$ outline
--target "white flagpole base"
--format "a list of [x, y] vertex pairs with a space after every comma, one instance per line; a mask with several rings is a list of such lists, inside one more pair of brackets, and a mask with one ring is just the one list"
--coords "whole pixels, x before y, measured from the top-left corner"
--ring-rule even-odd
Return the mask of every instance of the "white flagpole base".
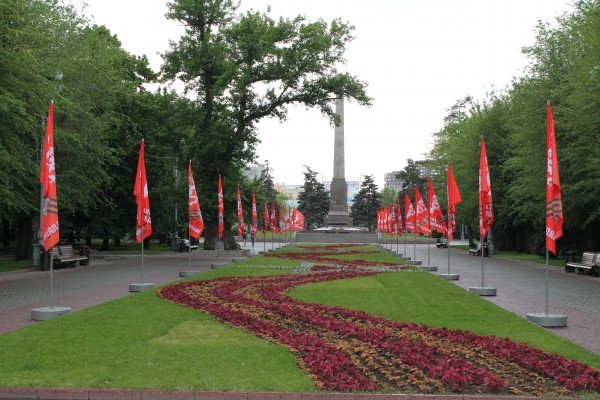
[[459, 280], [459, 274], [439, 274], [440, 277], [445, 279], [451, 281]]
[[567, 316], [565, 315], [553, 313], [528, 313], [526, 316], [528, 321], [543, 327], [563, 327], [567, 325]]
[[56, 306], [52, 307], [44, 307], [36, 308], [32, 309], [32, 319], [37, 321], [41, 321], [48, 320], [70, 313], [72, 309], [68, 307], [59, 307]]
[[496, 288], [488, 287], [469, 287], [469, 291], [470, 291], [477, 294], [481, 296], [496, 296], [497, 294], [497, 290]]
[[438, 270], [437, 266], [421, 266], [421, 269], [424, 271], [430, 272], [434, 272]]
[[255, 258], [260, 256], [259, 254], [253, 253], [249, 255], [249, 258]]
[[155, 287], [155, 283], [134, 283], [129, 285], [129, 291], [132, 292], [140, 292], [145, 291], [151, 289]]
[[414, 265], [421, 266], [422, 264], [422, 260], [414, 260], [410, 262]]
[[226, 263], [211, 263], [211, 269], [218, 269], [226, 266], [230, 264]]
[[180, 271], [179, 273], [179, 277], [190, 277], [199, 273], [201, 272], [199, 271]]
[[247, 257], [235, 257], [237, 258], [232, 258], [232, 262], [235, 263], [241, 262], [247, 259]]

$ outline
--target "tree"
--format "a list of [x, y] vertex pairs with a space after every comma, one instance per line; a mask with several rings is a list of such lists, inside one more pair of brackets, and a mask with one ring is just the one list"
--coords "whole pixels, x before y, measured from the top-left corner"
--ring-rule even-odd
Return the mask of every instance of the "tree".
[[323, 184], [317, 180], [317, 172], [312, 171], [308, 166], [305, 166], [307, 170], [304, 174], [305, 179], [303, 189], [298, 196], [298, 210], [304, 214], [305, 218], [305, 226], [309, 229], [322, 227], [329, 208], [329, 194], [326, 192]]
[[[305, 17], [299, 16], [292, 19], [282, 18], [276, 21], [263, 12], [251, 11], [237, 15], [237, 8], [231, 0], [177, 0], [169, 4], [168, 18], [180, 21], [186, 28], [186, 34], [164, 54], [163, 77], [166, 81], [178, 79], [184, 83], [186, 92], [195, 95], [200, 108], [199, 122], [190, 146], [196, 156], [204, 161], [200, 173], [215, 188], [219, 173], [227, 181], [254, 158], [257, 139], [256, 123], [263, 118], [272, 117], [285, 121], [288, 106], [296, 104], [317, 108], [334, 122], [334, 99], [342, 97], [368, 106], [372, 100], [365, 93], [365, 84], [352, 75], [337, 71], [344, 63], [345, 46], [352, 40], [352, 27], [338, 20], [327, 23], [323, 21], [307, 22]], [[216, 241], [216, 218], [207, 218], [205, 248], [213, 248]], [[225, 210], [235, 210], [235, 197], [226, 195]], [[207, 204], [207, 216], [217, 213], [215, 201]], [[226, 248], [234, 248], [238, 245], [230, 235], [225, 242]]]
[[369, 230], [372, 230], [376, 228], [377, 211], [381, 206], [382, 194], [378, 191], [378, 187], [374, 182], [373, 175], [366, 175], [361, 183], [361, 187], [358, 193], [354, 197], [352, 208], [353, 225], [365, 227]]
[[398, 196], [398, 194], [394, 189], [387, 187], [389, 188], [384, 188], [381, 193], [381, 204], [385, 206], [393, 204], [395, 204]]

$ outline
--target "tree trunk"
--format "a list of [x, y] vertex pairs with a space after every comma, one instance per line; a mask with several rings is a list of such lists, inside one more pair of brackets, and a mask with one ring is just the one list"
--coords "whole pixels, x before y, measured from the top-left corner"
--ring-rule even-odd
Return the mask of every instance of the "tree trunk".
[[33, 219], [29, 216], [19, 218], [17, 222], [16, 252], [16, 260], [27, 260], [32, 259], [33, 251]]
[[3, 240], [2, 238], [3, 246], [3, 254], [8, 254], [10, 245], [10, 224], [9, 220], [5, 219], [2, 220], [3, 230]]
[[107, 230], [105, 229], [103, 233], [103, 239], [101, 251], [108, 251], [109, 249], [109, 235]]
[[[206, 223], [204, 234], [204, 250], [214, 250], [216, 244], [219, 240], [218, 233], [218, 223], [216, 222]], [[223, 225], [225, 226], [223, 237], [220, 242], [223, 242], [225, 250], [237, 250], [240, 248], [235, 238], [231, 232], [230, 226], [227, 222]]]
[[117, 235], [115, 235], [114, 238], [114, 247], [121, 247], [121, 240], [119, 236]]

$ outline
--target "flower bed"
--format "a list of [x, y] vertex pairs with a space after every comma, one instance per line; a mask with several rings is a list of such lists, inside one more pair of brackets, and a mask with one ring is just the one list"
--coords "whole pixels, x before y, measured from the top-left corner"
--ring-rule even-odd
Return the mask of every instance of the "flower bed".
[[433, 393], [494, 393], [538, 395], [558, 395], [581, 391], [600, 392], [600, 373], [589, 366], [544, 352], [527, 345], [492, 336], [480, 336], [470, 332], [435, 328], [417, 324], [396, 322], [362, 312], [336, 307], [299, 302], [284, 294], [297, 285], [368, 276], [375, 272], [360, 270], [360, 265], [352, 265], [344, 270], [336, 259], [336, 268], [324, 265], [313, 266], [313, 273], [252, 277], [228, 277], [205, 281], [186, 282], [163, 288], [158, 292], [162, 298], [209, 313], [222, 321], [242, 328], [268, 340], [285, 345], [295, 354], [301, 367], [314, 378], [318, 388], [339, 391], [383, 391]]

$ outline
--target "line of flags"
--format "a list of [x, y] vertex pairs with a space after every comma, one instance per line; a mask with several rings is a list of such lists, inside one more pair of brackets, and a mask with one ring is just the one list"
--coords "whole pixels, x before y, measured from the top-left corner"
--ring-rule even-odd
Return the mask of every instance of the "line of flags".
[[[445, 225], [442, 211], [438, 201], [430, 178], [428, 178], [428, 189], [429, 203], [426, 209], [420, 191], [415, 187], [415, 208], [405, 192], [405, 230], [412, 233], [428, 235], [437, 232], [447, 236], [449, 241], [453, 240], [453, 235], [456, 230], [456, 205], [462, 201], [459, 189], [449, 163], [447, 169], [448, 217]], [[554, 122], [551, 106], [548, 101], [547, 108], [546, 205], [546, 249], [556, 255], [556, 240], [563, 235], [562, 228], [564, 217], [562, 211], [562, 199], [560, 186]], [[492, 192], [486, 146], [482, 136], [480, 146], [479, 187], [479, 217], [480, 237], [482, 241], [486, 238], [494, 221]], [[399, 198], [396, 207], [392, 206], [382, 208], [377, 211], [377, 229], [385, 233], [401, 235], [402, 229], [402, 220], [396, 218], [400, 213]]]
[[[456, 230], [456, 205], [462, 201], [459, 189], [449, 163], [447, 169], [448, 217], [445, 225], [442, 211], [436, 196], [431, 179], [428, 179], [428, 206], [424, 202], [419, 190], [415, 188], [415, 208], [405, 192], [405, 216], [403, 225], [399, 198], [395, 205], [377, 210], [377, 229], [383, 232], [400, 235], [403, 230], [420, 234], [430, 235], [434, 232], [445, 234], [451, 241]], [[54, 153], [54, 102], [49, 107], [42, 153], [40, 172], [40, 182], [43, 186], [43, 204], [40, 230], [45, 251], [49, 251], [54, 246], [59, 243], [59, 232], [57, 188]], [[553, 114], [549, 101], [547, 107], [546, 220], [546, 249], [556, 255], [556, 240], [563, 235], [562, 228], [564, 217], [562, 213], [562, 202]], [[145, 164], [145, 143], [142, 139], [133, 193], [136, 199], [137, 210], [136, 221], [136, 241], [141, 242], [152, 234], [152, 230], [148, 186]], [[484, 240], [494, 221], [492, 193], [486, 147], [482, 136], [481, 141], [479, 176], [479, 209], [480, 237]], [[277, 220], [274, 201], [269, 212], [266, 201], [263, 208], [263, 232], [278, 232], [304, 229], [304, 216], [295, 208], [284, 215], [284, 210], [279, 208], [279, 224]], [[204, 229], [204, 225], [192, 172], [191, 159], [188, 168], [189, 209], [188, 234], [196, 239], [200, 237]], [[224, 199], [221, 175], [218, 180], [218, 231], [220, 240], [224, 232]], [[240, 189], [238, 184], [237, 202], [238, 222], [238, 236], [246, 229], [244, 221]], [[252, 215], [251, 232], [257, 234], [258, 216], [254, 191], [252, 197]]]

